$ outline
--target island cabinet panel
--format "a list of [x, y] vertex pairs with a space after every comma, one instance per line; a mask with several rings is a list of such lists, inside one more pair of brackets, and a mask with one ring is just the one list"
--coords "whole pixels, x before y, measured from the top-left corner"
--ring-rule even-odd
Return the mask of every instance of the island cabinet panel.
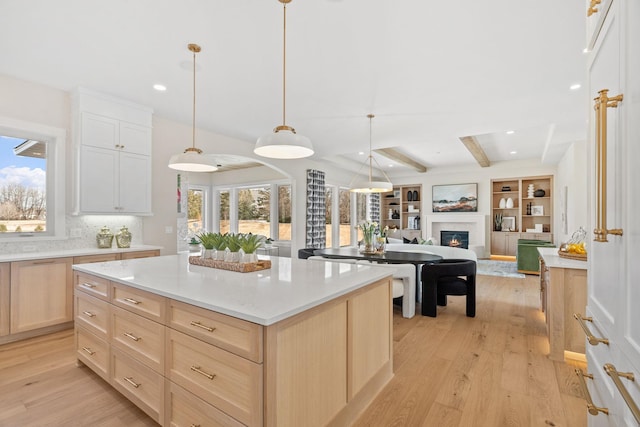
[[110, 350], [109, 345], [105, 340], [101, 339], [83, 327], [77, 325], [75, 329], [75, 336], [76, 352], [78, 360], [86, 365], [108, 382], [110, 381], [109, 361], [110, 355]]
[[103, 262], [114, 261], [119, 259], [119, 254], [115, 253], [107, 253], [103, 254], [99, 254], [78, 256], [74, 257], [73, 264], [81, 264], [99, 262]]
[[165, 418], [167, 426], [174, 426], [242, 427], [244, 425], [228, 415], [172, 382], [167, 380], [165, 384], [167, 413]]
[[11, 262], [11, 310], [10, 333], [14, 334], [73, 321], [73, 284], [71, 271], [72, 258], [52, 258], [52, 259]]
[[122, 252], [119, 259], [124, 260], [143, 258], [151, 257], [155, 257], [160, 255], [160, 250], [148, 250], [144, 251], [140, 251]]
[[108, 302], [91, 296], [83, 292], [75, 292], [75, 320], [77, 325], [80, 325], [103, 340], [108, 340], [109, 336], [108, 331], [110, 330], [109, 325], [110, 306]]
[[203, 399], [247, 425], [252, 426], [262, 425], [262, 365], [243, 358], [177, 331], [167, 328], [167, 363], [166, 374], [169, 380], [188, 389], [197, 396]]
[[191, 305], [173, 300], [169, 300], [168, 313], [168, 325], [172, 328], [183, 332], [208, 343], [212, 344], [258, 363], [262, 363], [263, 331], [262, 326]]
[[0, 337], [10, 334], [10, 263], [0, 263]]
[[112, 303], [115, 305], [157, 322], [164, 323], [165, 315], [165, 298], [152, 293], [129, 287], [129, 286], [113, 283], [112, 290]]
[[111, 314], [111, 325], [112, 335], [111, 342], [113, 346], [131, 355], [156, 371], [163, 374], [164, 366], [164, 348], [165, 340], [164, 325], [152, 321], [123, 309], [116, 307], [112, 307]]
[[111, 349], [111, 385], [119, 391], [149, 415], [153, 419], [157, 422], [162, 425], [164, 420], [164, 377], [156, 372], [152, 369], [121, 351], [113, 347]]

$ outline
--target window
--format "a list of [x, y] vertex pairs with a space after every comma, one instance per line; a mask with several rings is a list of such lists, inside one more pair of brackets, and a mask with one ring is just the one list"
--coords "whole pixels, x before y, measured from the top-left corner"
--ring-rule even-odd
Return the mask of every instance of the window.
[[270, 225], [270, 214], [271, 192], [270, 186], [264, 186], [264, 187], [244, 188], [238, 190], [238, 233], [249, 233], [263, 235], [269, 237], [271, 234]]
[[353, 226], [351, 223], [351, 192], [347, 189], [342, 188], [338, 190], [339, 195], [338, 199], [339, 205], [339, 222], [340, 226], [339, 243], [340, 246], [346, 246], [351, 244], [351, 233]]
[[291, 185], [278, 185], [278, 231], [277, 240], [284, 240], [291, 241], [291, 223], [292, 217], [291, 194]]
[[[65, 238], [65, 207], [63, 203], [65, 199], [64, 160], [65, 130], [0, 117], [0, 240], [25, 242], [31, 239]], [[56, 199], [61, 201], [57, 206]]]
[[326, 225], [325, 229], [326, 241], [325, 247], [329, 248], [332, 247], [332, 197], [334, 189], [335, 188], [327, 186], [325, 191], [326, 193], [325, 206], [326, 212], [325, 217]]
[[219, 214], [219, 232], [223, 234], [230, 232], [230, 193], [227, 189], [219, 192], [220, 207]]
[[187, 210], [188, 218], [188, 229], [189, 235], [194, 235], [209, 229], [209, 221], [206, 213], [208, 212], [207, 208], [208, 194], [207, 188], [203, 186], [189, 185], [188, 192]]
[[[355, 225], [360, 224], [365, 221], [370, 219], [368, 214], [367, 216], [368, 208], [367, 203], [368, 205], [369, 196], [364, 193], [356, 193], [356, 218]], [[357, 241], [361, 241], [363, 237], [361, 229], [357, 226]]]

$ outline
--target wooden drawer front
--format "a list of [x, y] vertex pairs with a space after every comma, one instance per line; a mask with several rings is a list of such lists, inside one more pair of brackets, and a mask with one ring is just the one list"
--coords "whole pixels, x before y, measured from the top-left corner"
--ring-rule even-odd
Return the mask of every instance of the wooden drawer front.
[[140, 290], [116, 283], [112, 283], [112, 300], [113, 304], [126, 309], [147, 318], [164, 324], [165, 303], [165, 299], [161, 296], [156, 295]]
[[167, 380], [165, 384], [166, 389], [168, 390], [166, 424], [172, 426], [242, 427], [241, 423], [187, 391], [181, 387]]
[[114, 387], [145, 412], [159, 424], [163, 424], [164, 377], [113, 347], [111, 354], [112, 366], [111, 384]]
[[169, 300], [168, 324], [173, 328], [244, 357], [259, 363], [262, 363], [262, 351], [263, 333], [262, 326], [180, 302]]
[[83, 291], [95, 297], [107, 300], [109, 297], [109, 292], [110, 282], [105, 279], [79, 272], [75, 272], [75, 288]]
[[226, 351], [196, 339], [177, 331], [167, 328], [168, 337], [166, 374], [170, 380], [191, 391], [202, 399], [247, 425], [262, 425], [262, 366]]
[[122, 260], [142, 258], [159, 256], [161, 251], [157, 250], [148, 250], [146, 251], [145, 251], [122, 252], [120, 256]]
[[92, 255], [78, 256], [73, 258], [73, 263], [76, 264], [94, 263], [99, 262], [103, 262], [114, 261], [118, 259], [118, 254], [114, 253], [107, 254], [100, 254]]
[[164, 367], [164, 326], [160, 324], [147, 319], [117, 307], [112, 307], [112, 336], [111, 341], [113, 345], [133, 357], [142, 362], [156, 371], [162, 374]]
[[100, 339], [95, 335], [81, 327], [76, 327], [75, 331], [76, 339], [76, 351], [78, 360], [84, 363], [105, 380], [109, 382], [109, 346], [107, 342]]
[[78, 324], [86, 328], [104, 340], [108, 340], [109, 308], [109, 303], [105, 301], [90, 296], [81, 291], [75, 290], [75, 319]]

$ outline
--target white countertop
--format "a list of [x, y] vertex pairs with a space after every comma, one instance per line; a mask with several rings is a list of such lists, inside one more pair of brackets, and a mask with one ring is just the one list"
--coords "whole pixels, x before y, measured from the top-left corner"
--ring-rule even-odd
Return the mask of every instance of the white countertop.
[[128, 248], [118, 248], [116, 247], [107, 249], [93, 248], [85, 248], [51, 251], [29, 252], [6, 254], [0, 254], [0, 262], [5, 262], [22, 261], [47, 258], [56, 258], [80, 256], [101, 254], [118, 253], [139, 251], [152, 250], [159, 250], [163, 248], [161, 246], [145, 245], [139, 245]]
[[558, 248], [542, 247], [538, 247], [537, 249], [540, 255], [544, 260], [547, 267], [552, 268], [559, 268], [580, 269], [587, 270], [587, 262], [573, 259], [563, 258], [558, 255]]
[[313, 262], [305, 260], [279, 257], [259, 257], [273, 261], [271, 269], [248, 273], [241, 273], [188, 264], [188, 253], [150, 258], [75, 265], [74, 269], [197, 306], [266, 326], [300, 313], [390, 275], [390, 270], [373, 266], [328, 262]]

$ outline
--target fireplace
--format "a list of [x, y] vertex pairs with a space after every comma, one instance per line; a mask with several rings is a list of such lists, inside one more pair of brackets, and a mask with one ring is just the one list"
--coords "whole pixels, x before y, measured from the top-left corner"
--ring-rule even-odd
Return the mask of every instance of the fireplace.
[[440, 242], [442, 246], [458, 247], [459, 248], [468, 249], [469, 243], [469, 231], [446, 231], [442, 230], [440, 233]]

